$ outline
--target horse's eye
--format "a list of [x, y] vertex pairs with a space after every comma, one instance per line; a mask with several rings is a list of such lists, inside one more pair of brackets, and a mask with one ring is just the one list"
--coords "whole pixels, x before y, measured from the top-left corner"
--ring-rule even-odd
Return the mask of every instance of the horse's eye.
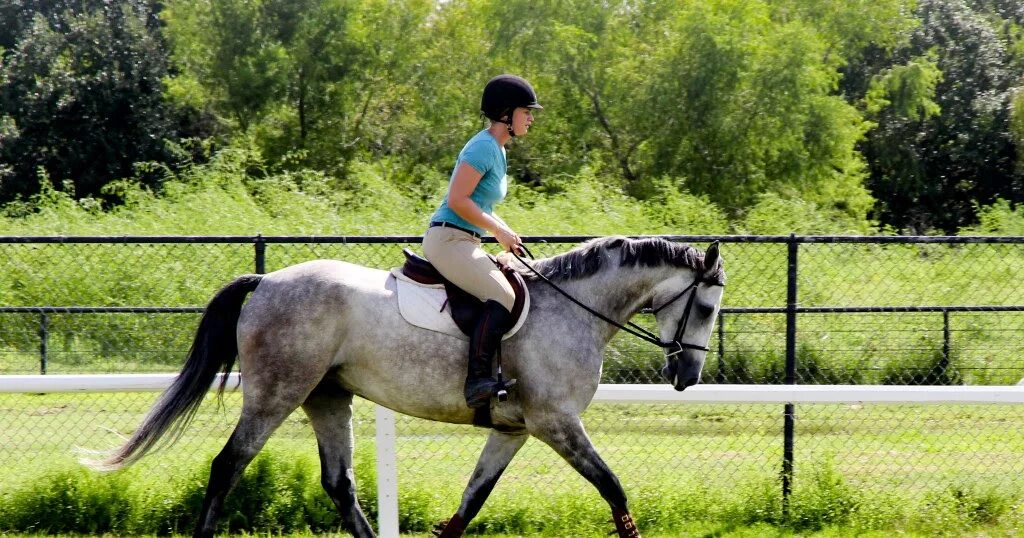
[[698, 301], [696, 305], [698, 312], [700, 316], [705, 318], [709, 317], [713, 315], [715, 310], [715, 305], [708, 303]]

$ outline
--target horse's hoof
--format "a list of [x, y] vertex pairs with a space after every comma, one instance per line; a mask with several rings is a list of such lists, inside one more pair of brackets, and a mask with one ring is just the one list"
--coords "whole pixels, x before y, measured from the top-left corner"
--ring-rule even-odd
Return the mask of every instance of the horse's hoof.
[[457, 538], [462, 537], [465, 531], [465, 523], [457, 513], [451, 519], [443, 521], [434, 526], [433, 535], [442, 538]]

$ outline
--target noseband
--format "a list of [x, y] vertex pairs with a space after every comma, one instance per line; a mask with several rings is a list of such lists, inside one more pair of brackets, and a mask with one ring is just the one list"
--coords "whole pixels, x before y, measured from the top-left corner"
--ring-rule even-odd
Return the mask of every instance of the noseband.
[[[513, 251], [512, 255], [538, 277], [571, 301], [596, 317], [630, 334], [650, 343], [666, 349], [666, 359], [672, 358], [687, 349], [699, 350], [709, 352], [709, 347], [682, 342], [696, 295], [696, 287], [702, 283], [717, 286], [725, 286], [719, 282], [705, 278], [700, 274], [685, 288], [659, 307], [652, 309], [653, 315], [657, 313], [678, 300], [688, 292], [692, 291], [689, 296], [683, 314], [678, 322], [676, 331], [672, 341], [663, 341], [654, 333], [630, 321], [625, 325], [619, 323], [605, 315], [580, 302], [543, 275]], [[524, 244], [519, 246], [532, 258], [532, 254], [526, 248]], [[668, 350], [674, 348], [675, 350], [668, 353]]]
[[701, 283], [706, 283], [712, 285], [721, 285], [716, 282], [706, 279], [702, 275], [698, 275], [694, 281], [671, 299], [660, 306], [656, 308], [652, 309], [652, 314], [656, 314], [663, 309], [682, 297], [683, 295], [692, 290], [688, 298], [682, 315], [677, 324], [677, 329], [671, 342], [663, 342], [655, 337], [657, 336], [630, 322], [630, 324], [642, 330], [656, 339], [658, 342], [652, 342], [664, 348], [676, 347], [675, 351], [666, 353], [666, 358], [670, 358], [684, 351], [684, 349], [694, 349], [709, 352], [709, 347], [683, 342], [682, 342], [696, 295], [696, 287]]

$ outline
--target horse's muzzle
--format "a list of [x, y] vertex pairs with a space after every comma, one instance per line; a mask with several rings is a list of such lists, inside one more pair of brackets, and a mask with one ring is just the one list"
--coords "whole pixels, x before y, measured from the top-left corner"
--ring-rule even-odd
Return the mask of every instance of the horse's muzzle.
[[673, 365], [673, 367], [667, 366], [664, 367], [661, 372], [662, 376], [678, 391], [682, 391], [686, 388], [694, 385], [699, 382], [699, 377], [682, 375], [684, 376], [680, 376], [677, 365]]

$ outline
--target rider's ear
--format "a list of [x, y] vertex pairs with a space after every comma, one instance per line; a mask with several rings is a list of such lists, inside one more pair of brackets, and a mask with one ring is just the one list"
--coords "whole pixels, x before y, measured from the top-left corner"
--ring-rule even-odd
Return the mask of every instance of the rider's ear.
[[708, 248], [705, 253], [704, 264], [705, 272], [709, 274], [717, 271], [722, 262], [719, 250], [719, 245], [718, 241], [714, 241]]

